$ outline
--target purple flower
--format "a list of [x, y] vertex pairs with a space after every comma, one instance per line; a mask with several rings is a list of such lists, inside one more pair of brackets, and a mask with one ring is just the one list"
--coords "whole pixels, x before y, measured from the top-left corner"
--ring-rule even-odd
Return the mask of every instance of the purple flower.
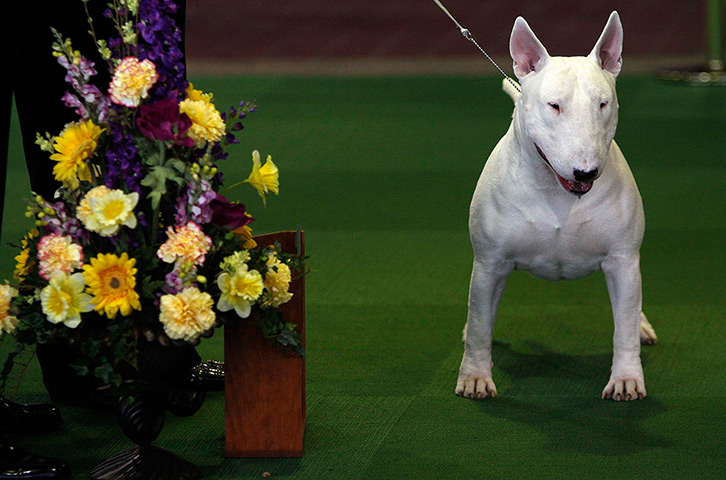
[[109, 188], [116, 188], [124, 182], [129, 192], [140, 192], [141, 189], [139, 184], [143, 176], [139, 159], [137, 157], [138, 149], [135, 145], [134, 138], [130, 133], [126, 132], [122, 124], [117, 121], [124, 116], [122, 107], [115, 105], [109, 109], [115, 113], [115, 117], [109, 121], [109, 132], [110, 142], [106, 154], [107, 164], [106, 162], [107, 171], [105, 177], [105, 185]]
[[66, 55], [62, 55], [57, 58], [58, 63], [66, 69], [65, 81], [70, 85], [75, 93], [71, 91], [67, 91], [62, 98], [67, 107], [74, 108], [76, 113], [80, 116], [82, 120], [86, 120], [90, 117], [99, 122], [104, 121], [106, 117], [108, 104], [108, 100], [97, 87], [89, 82], [92, 76], [97, 74], [93, 63], [80, 54], [72, 63]]
[[246, 214], [246, 207], [242, 204], [229, 202], [224, 196], [218, 194], [216, 198], [211, 203], [212, 213], [211, 223], [218, 226], [232, 231], [247, 225], [254, 220]]
[[227, 132], [225, 136], [225, 144], [239, 144], [239, 140], [230, 132]]
[[80, 221], [68, 211], [67, 205], [63, 202], [57, 202], [52, 204], [44, 200], [42, 205], [45, 209], [49, 207], [54, 211], [54, 215], [45, 217], [46, 222], [43, 228], [46, 232], [63, 236], [70, 235], [75, 242], [82, 244], [89, 241], [90, 233], [85, 229]]
[[213, 189], [208, 180], [201, 180], [201, 182], [195, 185], [189, 196], [188, 201], [191, 213], [191, 220], [200, 224], [205, 224], [210, 222], [213, 214], [211, 204], [218, 195]]
[[187, 207], [187, 203], [188, 191], [186, 190], [179, 195], [176, 202], [176, 206], [175, 211], [174, 220], [177, 225], [184, 225], [188, 222]]
[[[217, 160], [223, 160], [227, 158], [229, 154], [226, 152], [224, 150], [220, 144], [220, 142], [215, 142], [212, 147], [210, 152], [213, 158]], [[226, 140], [226, 135], [225, 138]]]
[[179, 196], [176, 203], [174, 220], [177, 224], [182, 225], [190, 221], [194, 222], [201, 225], [207, 224], [211, 221], [213, 214], [212, 203], [218, 195], [214, 190], [209, 180], [203, 179], [197, 182], [195, 181], [190, 182], [184, 191]]
[[150, 92], [151, 99], [173, 98], [179, 100], [185, 97], [185, 93], [188, 83], [185, 77], [184, 55], [180, 48], [182, 40], [181, 31], [177, 26], [172, 15], [177, 12], [177, 7], [172, 0], [144, 0], [139, 2], [139, 17], [140, 21], [137, 25], [139, 33], [138, 56], [140, 60], [148, 59], [155, 63], [160, 78]]
[[[174, 266], [173, 270], [165, 276], [165, 283], [161, 288], [164, 293], [174, 295], [179, 293], [184, 290], [186, 286], [184, 280], [180, 276], [180, 265], [178, 261]], [[195, 269], [193, 271], [189, 273], [195, 273]]]
[[62, 98], [66, 107], [73, 108], [75, 109], [75, 113], [83, 120], [86, 120], [88, 116], [88, 113], [84, 105], [77, 96], [70, 92], [71, 91], [66, 91]]
[[176, 100], [170, 98], [166, 98], [150, 105], [141, 105], [139, 108], [139, 115], [137, 118], [137, 125], [141, 131], [146, 137], [162, 141], [172, 141], [180, 145], [190, 148], [194, 146], [194, 140], [187, 136], [187, 132], [193, 123], [186, 114], [180, 114], [179, 106]]

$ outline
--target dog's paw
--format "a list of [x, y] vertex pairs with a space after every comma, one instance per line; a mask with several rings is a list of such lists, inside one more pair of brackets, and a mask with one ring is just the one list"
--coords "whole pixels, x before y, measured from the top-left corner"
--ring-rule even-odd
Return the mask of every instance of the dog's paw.
[[611, 378], [609, 382], [603, 391], [602, 396], [603, 399], [611, 399], [617, 401], [628, 401], [641, 399], [647, 396], [647, 394], [643, 378]]
[[640, 343], [643, 345], [654, 345], [658, 342], [658, 338], [654, 329], [647, 319], [644, 313], [641, 312], [640, 319]]
[[472, 375], [464, 377], [460, 377], [457, 382], [456, 390], [455, 391], [456, 395], [472, 399], [478, 399], [490, 397], [496, 397], [497, 394], [496, 387], [491, 377], [484, 377]]

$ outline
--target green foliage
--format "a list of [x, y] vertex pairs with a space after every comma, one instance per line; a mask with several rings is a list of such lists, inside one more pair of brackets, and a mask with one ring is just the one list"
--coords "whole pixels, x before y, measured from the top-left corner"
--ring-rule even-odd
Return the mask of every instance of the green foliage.
[[[13, 368], [15, 360], [19, 355], [25, 351], [26, 347], [23, 343], [17, 343], [15, 349], [9, 353], [3, 366], [2, 371], [0, 371], [0, 392], [5, 390], [8, 378]], [[3, 339], [9, 335], [3, 334]]]
[[160, 145], [160, 152], [150, 154], [144, 159], [144, 163], [150, 167], [149, 171], [141, 181], [141, 185], [149, 188], [150, 190], [147, 196], [151, 201], [152, 210], [158, 210], [162, 197], [167, 194], [167, 182], [172, 181], [181, 186], [185, 181], [184, 175], [188, 166], [181, 160], [177, 158], [166, 159], [166, 148], [163, 142], [158, 142]]

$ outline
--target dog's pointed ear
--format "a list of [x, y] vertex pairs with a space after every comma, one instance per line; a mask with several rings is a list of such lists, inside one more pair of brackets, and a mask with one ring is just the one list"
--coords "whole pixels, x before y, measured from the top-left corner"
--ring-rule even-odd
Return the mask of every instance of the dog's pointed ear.
[[620, 73], [622, 65], [622, 54], [623, 30], [620, 18], [617, 11], [613, 11], [610, 16], [606, 25], [598, 41], [589, 56], [594, 61], [603, 69], [611, 73], [616, 76]]
[[542, 69], [550, 57], [546, 49], [538, 39], [527, 23], [522, 17], [518, 17], [515, 21], [513, 29], [510, 38], [510, 54], [513, 60], [513, 65], [515, 74], [520, 80], [525, 76], [533, 72], [537, 72]]

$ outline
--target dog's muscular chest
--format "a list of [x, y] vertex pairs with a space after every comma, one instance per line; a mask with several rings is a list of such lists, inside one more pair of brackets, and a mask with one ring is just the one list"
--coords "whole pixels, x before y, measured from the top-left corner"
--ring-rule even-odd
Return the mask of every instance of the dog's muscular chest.
[[548, 280], [570, 280], [584, 277], [595, 271], [600, 270], [600, 265], [605, 255], [604, 250], [587, 240], [587, 225], [581, 225], [574, 227], [555, 224], [543, 225], [539, 222], [535, 222], [522, 228], [522, 234], [510, 243], [509, 257], [515, 270], [524, 270], [536, 277]]
[[548, 280], [568, 280], [580, 278], [600, 269], [601, 263], [607, 252], [598, 223], [577, 208], [555, 211], [543, 208], [518, 213], [502, 220], [498, 225], [508, 224], [506, 230], [499, 230], [501, 236], [496, 241], [502, 250], [503, 258], [512, 263], [515, 270], [524, 270], [536, 277]]

